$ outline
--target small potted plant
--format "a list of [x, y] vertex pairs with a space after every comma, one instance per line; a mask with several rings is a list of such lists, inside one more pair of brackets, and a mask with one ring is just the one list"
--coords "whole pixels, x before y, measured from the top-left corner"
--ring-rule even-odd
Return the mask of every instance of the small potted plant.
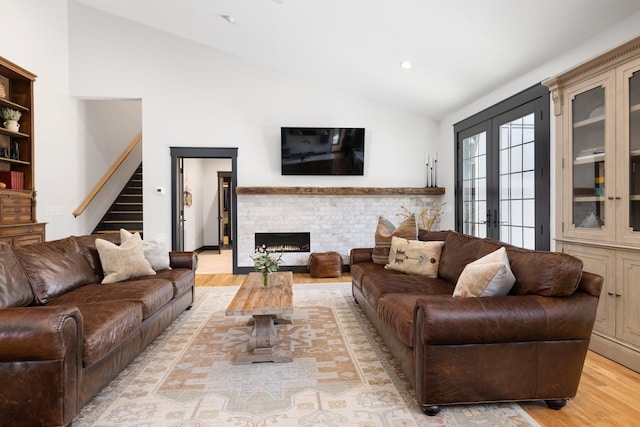
[[268, 252], [264, 244], [256, 249], [253, 257], [251, 257], [254, 261], [254, 271], [262, 273], [263, 279], [263, 287], [269, 287], [269, 275], [277, 271], [280, 263], [282, 262], [282, 254], [276, 255]]
[[0, 111], [4, 120], [3, 125], [7, 130], [14, 132], [18, 132], [20, 126], [18, 121], [21, 117], [22, 113], [20, 111], [16, 110], [6, 107], [5, 107]]

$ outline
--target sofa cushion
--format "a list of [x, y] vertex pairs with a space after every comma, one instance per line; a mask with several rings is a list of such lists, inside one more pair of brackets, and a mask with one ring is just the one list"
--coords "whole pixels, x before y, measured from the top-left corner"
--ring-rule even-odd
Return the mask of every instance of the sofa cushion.
[[447, 237], [450, 233], [450, 231], [444, 230], [436, 230], [434, 231], [419, 229], [418, 236], [418, 240], [425, 241], [445, 241]]
[[361, 288], [362, 286], [362, 282], [364, 277], [371, 274], [385, 274], [390, 275], [397, 274], [399, 275], [404, 274], [398, 271], [386, 269], [385, 270], [384, 265], [378, 264], [371, 262], [361, 262], [350, 266], [350, 270], [351, 274], [352, 282], [356, 287]]
[[102, 266], [105, 275], [101, 283], [104, 284], [116, 283], [131, 278], [156, 274], [144, 256], [144, 248], [142, 240], [138, 232], [118, 246], [108, 241], [100, 239], [96, 239], [96, 245]]
[[454, 284], [457, 283], [459, 277], [466, 265], [500, 248], [502, 246], [490, 240], [475, 237], [452, 231], [448, 232], [442, 252], [439, 268], [439, 277], [440, 277]]
[[409, 274], [416, 274], [436, 278], [438, 275], [438, 267], [441, 253], [444, 241], [436, 241], [424, 242], [416, 240], [409, 240], [393, 236], [389, 256], [389, 260], [385, 267], [394, 270]]
[[27, 277], [24, 273], [15, 256], [12, 249], [7, 243], [0, 241], [0, 308], [15, 307], [19, 307], [29, 305], [33, 300], [33, 293]]
[[418, 230], [415, 215], [411, 214], [396, 228], [390, 221], [383, 217], [379, 217], [378, 223], [375, 234], [375, 245], [372, 254], [372, 262], [384, 265], [388, 263], [392, 237], [395, 236], [411, 240], [417, 240]]
[[80, 248], [81, 252], [85, 257], [96, 274], [96, 283], [101, 282], [104, 277], [104, 273], [100, 261], [99, 255], [94, 241], [98, 238], [109, 241], [115, 244], [120, 244], [120, 239], [119, 234], [113, 233], [107, 233], [105, 234], [98, 234], [79, 236], [74, 236], [74, 238], [77, 242]]
[[44, 304], [65, 293], [84, 285], [96, 282], [96, 275], [86, 259], [82, 254], [76, 241], [72, 236], [58, 240], [33, 244], [13, 249], [28, 278], [34, 294], [39, 303]]
[[503, 296], [508, 294], [515, 282], [515, 278], [510, 268], [509, 260], [505, 248], [503, 247], [469, 264], [465, 267], [458, 280], [452, 296], [474, 297], [497, 296]]
[[142, 310], [140, 305], [132, 302], [119, 301], [115, 302], [108, 302], [94, 303], [78, 306], [83, 318], [83, 366], [88, 366], [100, 360], [107, 354], [121, 344], [135, 331], [140, 327], [142, 320]]
[[187, 269], [180, 268], [176, 269], [157, 271], [155, 278], [170, 281], [173, 286], [174, 296], [179, 296], [192, 289], [194, 281], [194, 271]]
[[361, 290], [364, 296], [372, 307], [377, 308], [378, 301], [385, 295], [393, 293], [424, 295], [452, 295], [454, 289], [454, 285], [444, 280], [422, 276], [402, 274], [402, 273], [390, 276], [390, 272], [383, 274], [375, 274], [367, 275], [363, 278]]
[[84, 286], [57, 298], [52, 304], [57, 305], [75, 305], [80, 306], [98, 302], [133, 302], [141, 305], [143, 318], [145, 319], [152, 315], [158, 310], [172, 299], [174, 294], [173, 285], [170, 281], [148, 276], [140, 279], [134, 279], [123, 282], [115, 286], [106, 286], [98, 284]]
[[382, 324], [386, 325], [401, 342], [407, 346], [413, 348], [415, 339], [414, 324], [414, 309], [416, 300], [424, 296], [421, 295], [398, 293], [384, 295], [378, 302], [377, 311], [378, 318]]
[[507, 246], [507, 253], [510, 260], [511, 268], [516, 278], [516, 282], [509, 294], [522, 295], [565, 296], [572, 295], [578, 287], [582, 274], [583, 264], [581, 260], [568, 254], [554, 252], [536, 251]]

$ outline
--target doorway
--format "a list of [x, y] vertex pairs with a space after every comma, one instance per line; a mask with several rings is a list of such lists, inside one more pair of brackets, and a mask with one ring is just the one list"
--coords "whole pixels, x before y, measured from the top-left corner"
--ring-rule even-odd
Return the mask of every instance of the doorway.
[[231, 183], [231, 172], [225, 171], [218, 171], [218, 214], [217, 218], [218, 222], [218, 249], [220, 252], [224, 249], [229, 249], [232, 243], [231, 228], [231, 212], [232, 212], [230, 187]]
[[[172, 188], [171, 192], [172, 202], [172, 249], [176, 251], [185, 250], [185, 201], [189, 202], [190, 197], [185, 197], [185, 183], [189, 184], [189, 177], [185, 176], [184, 162], [188, 159], [230, 159], [230, 167], [225, 170], [229, 175], [227, 179], [228, 187], [227, 192], [229, 225], [228, 226], [229, 246], [232, 252], [232, 266], [233, 274], [238, 274], [236, 242], [237, 232], [237, 196], [235, 191], [237, 184], [237, 148], [184, 147], [170, 147], [171, 158]], [[213, 192], [217, 191], [218, 183], [214, 181], [200, 184], [210, 186]], [[218, 215], [217, 205], [214, 213]]]
[[481, 237], [487, 237], [524, 248], [542, 250], [548, 250], [550, 246], [549, 145], [549, 93], [547, 87], [537, 85], [453, 126], [456, 136], [456, 229], [466, 234]]

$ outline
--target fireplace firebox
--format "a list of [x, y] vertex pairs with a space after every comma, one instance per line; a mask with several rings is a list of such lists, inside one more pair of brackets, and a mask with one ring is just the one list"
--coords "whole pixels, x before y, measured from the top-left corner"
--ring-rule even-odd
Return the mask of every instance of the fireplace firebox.
[[271, 232], [269, 233], [255, 233], [255, 245], [256, 249], [260, 247], [264, 246], [268, 252], [277, 252], [281, 253], [288, 252], [310, 252], [310, 232]]

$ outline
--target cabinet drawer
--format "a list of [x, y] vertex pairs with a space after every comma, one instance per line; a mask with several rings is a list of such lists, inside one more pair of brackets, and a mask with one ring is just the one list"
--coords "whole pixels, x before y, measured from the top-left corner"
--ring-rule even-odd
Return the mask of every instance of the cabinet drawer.
[[30, 210], [25, 212], [8, 212], [2, 211], [2, 215], [0, 216], [2, 224], [10, 225], [11, 224], [22, 224], [27, 223], [31, 221], [31, 214]]
[[44, 236], [45, 230], [45, 223], [32, 223], [30, 224], [26, 224], [15, 226], [6, 226], [0, 227], [0, 239], [12, 238], [12, 239], [18, 236], [37, 234]]
[[38, 243], [42, 243], [44, 240], [43, 234], [38, 233], [31, 234], [22, 236], [17, 236], [13, 238], [13, 246], [17, 247], [20, 246], [25, 246], [31, 244]]
[[9, 195], [5, 195], [5, 196], [1, 198], [2, 207], [22, 207], [20, 206], [30, 207], [32, 203], [32, 199], [27, 197], [17, 197]]
[[32, 202], [31, 198], [23, 197], [19, 197], [11, 195], [3, 195], [0, 199], [0, 225], [24, 224], [32, 222]]

